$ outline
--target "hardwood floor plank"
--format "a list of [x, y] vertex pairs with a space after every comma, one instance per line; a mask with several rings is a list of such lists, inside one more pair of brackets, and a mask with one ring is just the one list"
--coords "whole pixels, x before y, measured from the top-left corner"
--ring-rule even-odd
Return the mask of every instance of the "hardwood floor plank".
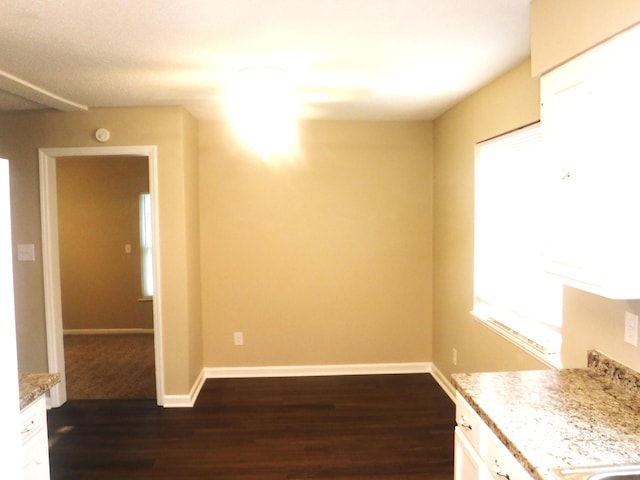
[[211, 379], [206, 381], [193, 409], [164, 409], [147, 400], [93, 400], [71, 401], [60, 408], [49, 411], [50, 453], [52, 480], [153, 479], [302, 480], [407, 479], [450, 480], [453, 476], [453, 447], [454, 405], [430, 375], [424, 374], [396, 375], [238, 379]]

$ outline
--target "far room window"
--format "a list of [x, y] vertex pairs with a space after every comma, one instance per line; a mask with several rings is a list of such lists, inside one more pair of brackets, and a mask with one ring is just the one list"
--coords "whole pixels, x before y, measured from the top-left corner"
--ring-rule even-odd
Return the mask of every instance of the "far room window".
[[151, 198], [149, 193], [142, 193], [139, 197], [140, 240], [141, 254], [141, 276], [142, 296], [145, 300], [153, 297], [154, 290], [153, 277], [152, 244], [151, 206]]
[[540, 127], [538, 123], [481, 143], [476, 146], [475, 187], [474, 315], [505, 336], [543, 359], [556, 365], [561, 343], [562, 305], [562, 286], [558, 280], [544, 272], [542, 256], [546, 229], [544, 225], [547, 195], [545, 184], [549, 169], [541, 149]]

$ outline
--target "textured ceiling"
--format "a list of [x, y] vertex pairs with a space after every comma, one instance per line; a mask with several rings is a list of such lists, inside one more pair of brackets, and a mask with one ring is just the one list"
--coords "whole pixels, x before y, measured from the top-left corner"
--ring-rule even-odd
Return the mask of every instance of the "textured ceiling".
[[529, 51], [529, 0], [187, 0], [180, 2], [173, 0], [3, 0], [0, 21], [0, 110], [47, 108], [66, 110], [111, 106], [185, 105], [197, 118], [214, 118], [222, 113], [221, 96], [240, 69], [255, 66], [279, 67], [287, 71], [308, 117], [347, 119], [432, 119], [465, 96], [527, 58]]

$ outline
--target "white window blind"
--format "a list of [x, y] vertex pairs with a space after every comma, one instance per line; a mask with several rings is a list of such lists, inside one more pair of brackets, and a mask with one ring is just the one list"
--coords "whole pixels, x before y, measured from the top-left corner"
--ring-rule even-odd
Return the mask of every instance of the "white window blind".
[[544, 354], [558, 354], [561, 344], [562, 302], [562, 286], [556, 279], [544, 272], [542, 258], [546, 232], [545, 219], [547, 208], [549, 166], [541, 150], [540, 126], [536, 124], [479, 144], [476, 148], [475, 189], [474, 315], [490, 323], [510, 336]]
[[151, 198], [149, 193], [142, 193], [139, 197], [140, 240], [141, 254], [141, 278], [142, 294], [143, 298], [149, 298], [153, 297], [154, 290], [153, 277], [152, 234], [151, 213]]

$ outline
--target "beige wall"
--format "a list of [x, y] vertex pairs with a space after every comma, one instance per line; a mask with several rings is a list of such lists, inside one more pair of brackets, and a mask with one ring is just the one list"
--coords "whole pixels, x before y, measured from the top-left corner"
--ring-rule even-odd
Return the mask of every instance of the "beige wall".
[[188, 384], [192, 387], [202, 371], [203, 359], [202, 317], [201, 294], [201, 266], [200, 249], [201, 245], [200, 226], [200, 182], [199, 159], [199, 138], [198, 123], [193, 116], [183, 110], [182, 117], [183, 153], [185, 161], [185, 175], [184, 179], [185, 199], [185, 219], [187, 282], [187, 318], [189, 319], [187, 336], [188, 354]]
[[[542, 364], [470, 317], [473, 297], [473, 236], [474, 146], [477, 142], [538, 120], [539, 116], [539, 80], [529, 77], [529, 64], [526, 62], [462, 102], [435, 121], [434, 132], [434, 316], [433, 362], [446, 375], [455, 372], [486, 371], [545, 368]], [[586, 365], [586, 351], [595, 348], [635, 368], [640, 369], [639, 349], [623, 342], [624, 311], [640, 313], [640, 301], [613, 301], [566, 287], [564, 291], [563, 339], [562, 362], [564, 367], [580, 367]], [[452, 348], [458, 351], [458, 364], [454, 366], [452, 360]]]
[[[29, 115], [0, 114], [0, 157], [9, 159], [11, 199], [12, 238], [14, 246], [14, 265], [17, 353], [20, 372], [38, 372], [47, 371], [47, 358], [43, 282], [43, 274], [41, 256], [41, 242], [37, 146], [38, 139], [46, 138], [46, 126], [41, 117]], [[36, 262], [16, 262], [15, 244], [35, 244]]]
[[[473, 319], [469, 313], [472, 308], [473, 294], [474, 149], [477, 142], [539, 120], [539, 81], [530, 78], [529, 62], [525, 62], [488, 86], [466, 99], [436, 120], [434, 126], [434, 272], [433, 361], [441, 372], [448, 376], [451, 372], [462, 372], [542, 368], [541, 364]], [[457, 348], [457, 367], [452, 364], [452, 351]]]
[[[431, 354], [431, 125], [427, 123], [322, 123], [303, 127], [305, 161], [290, 172], [272, 170], [251, 161], [232, 147], [218, 123], [202, 123], [199, 152], [197, 122], [182, 109], [98, 109], [83, 113], [32, 112], [1, 115], [0, 154], [11, 159], [15, 242], [40, 244], [37, 147], [99, 146], [93, 139], [94, 130], [103, 125], [112, 131], [111, 145], [158, 144], [161, 236], [157, 249], [162, 259], [165, 380], [167, 394], [184, 394], [189, 392], [203, 365], [277, 365], [429, 361]], [[20, 370], [39, 371], [47, 369], [41, 257], [36, 262], [16, 264]], [[230, 348], [233, 330], [245, 331], [247, 345], [240, 349]], [[201, 298], [205, 322], [200, 321], [201, 300], [200, 275], [205, 279]]]
[[[53, 147], [102, 146], [92, 137], [97, 127], [107, 127], [111, 132], [110, 146], [158, 145], [158, 167], [160, 239], [157, 243], [162, 277], [162, 291], [167, 292], [160, 306], [163, 321], [165, 386], [166, 394], [187, 394], [197, 377], [190, 362], [193, 338], [188, 335], [191, 328], [199, 329], [197, 299], [188, 291], [200, 288], [197, 267], [188, 263], [197, 261], [198, 254], [189, 251], [198, 236], [197, 227], [191, 219], [197, 217], [193, 189], [197, 187], [197, 157], [193, 152], [197, 137], [195, 122], [181, 107], [145, 108], [93, 109], [87, 112], [26, 112], [0, 115], [0, 156], [10, 159], [12, 222], [15, 243], [35, 243], [37, 252], [41, 252], [38, 170], [38, 147]], [[22, 372], [35, 372], [47, 370], [41, 255], [37, 255], [37, 262], [15, 262], [16, 307], [19, 366]]]
[[531, 69], [534, 76], [540, 75], [628, 27], [640, 22], [640, 2], [636, 0], [531, 0]]
[[[425, 362], [431, 360], [432, 180], [432, 145], [430, 122], [311, 122], [302, 125], [302, 162], [289, 168], [272, 168], [234, 148], [221, 124], [202, 122], [200, 127], [201, 213], [204, 365], [210, 367], [305, 365], [404, 362]], [[234, 331], [244, 332], [245, 346], [233, 347]]]
[[[65, 329], [153, 329], [152, 302], [140, 302], [141, 293], [141, 268], [139, 212], [139, 194], [149, 191], [149, 179], [148, 158], [144, 157], [70, 157], [57, 159], [58, 222], [62, 303], [62, 313]], [[129, 254], [125, 250], [125, 243], [131, 246]]]

